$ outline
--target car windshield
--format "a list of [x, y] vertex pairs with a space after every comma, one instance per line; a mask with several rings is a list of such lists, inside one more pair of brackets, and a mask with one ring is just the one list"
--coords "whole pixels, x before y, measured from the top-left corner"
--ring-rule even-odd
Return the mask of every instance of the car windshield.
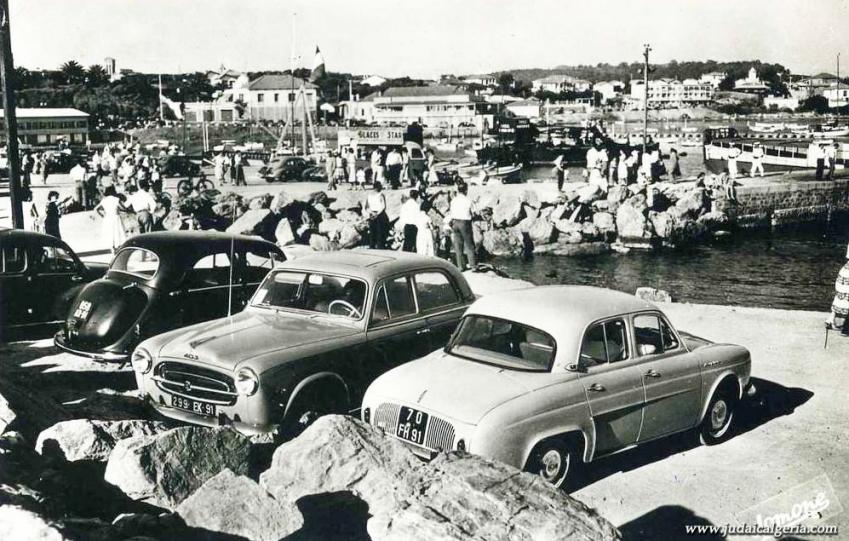
[[159, 267], [159, 260], [158, 256], [149, 250], [138, 248], [125, 248], [116, 255], [111, 264], [109, 270], [132, 274], [147, 279], [152, 278], [156, 273]]
[[252, 305], [268, 308], [289, 309], [346, 317], [352, 319], [360, 319], [363, 314], [367, 288], [365, 282], [356, 279], [326, 274], [291, 271], [277, 271], [269, 274], [257, 291], [252, 300]]
[[470, 315], [463, 319], [450, 345], [449, 353], [462, 357], [511, 369], [537, 371], [547, 371], [551, 368], [555, 352], [555, 343], [552, 337], [542, 331], [511, 321], [479, 315]]

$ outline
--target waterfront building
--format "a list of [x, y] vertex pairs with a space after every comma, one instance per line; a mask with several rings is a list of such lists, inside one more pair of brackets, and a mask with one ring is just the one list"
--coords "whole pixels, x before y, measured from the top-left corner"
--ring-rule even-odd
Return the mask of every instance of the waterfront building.
[[751, 67], [746, 78], [742, 79], [736, 79], [734, 87], [734, 91], [739, 92], [764, 95], [769, 91], [769, 87], [758, 77], [755, 67]]
[[[285, 122], [290, 119], [293, 109], [295, 118], [302, 118], [305, 110], [314, 118], [317, 112], [318, 92], [317, 86], [302, 79], [288, 75], [264, 75], [251, 81], [246, 74], [241, 74], [237, 78], [232, 87], [224, 90], [217, 99], [211, 102], [190, 102], [185, 104], [186, 117], [187, 121], [228, 122], [243, 120], [259, 121], [263, 120]], [[303, 97], [299, 97], [301, 88], [303, 88]]]
[[375, 99], [379, 94], [376, 91], [363, 98], [359, 98], [356, 94], [353, 100], [342, 101], [339, 105], [342, 117], [346, 120], [353, 120], [359, 122], [363, 122], [367, 124], [371, 124], [375, 122]]
[[648, 101], [648, 108], [672, 108], [689, 107], [708, 104], [714, 101], [715, 90], [709, 82], [704, 82], [694, 79], [687, 79], [680, 81], [673, 79], [660, 79], [648, 81], [648, 90], [646, 94], [644, 80], [634, 79], [630, 82], [631, 91], [630, 96], [630, 102], [637, 108], [642, 109]]
[[716, 71], [702, 74], [699, 80], [701, 82], [710, 84], [713, 89], [717, 89], [722, 81], [726, 79], [728, 76], [727, 72]]
[[825, 72], [810, 77], [806, 77], [798, 81], [797, 84], [803, 87], [807, 87], [813, 90], [812, 95], [822, 95], [825, 90], [836, 84], [837, 78], [835, 75]]
[[542, 105], [541, 101], [535, 98], [531, 98], [525, 100], [513, 101], [506, 104], [505, 108], [516, 116], [528, 118], [539, 118], [541, 115]]
[[838, 107], [843, 107], [849, 104], [849, 86], [845, 85], [842, 85], [838, 88], [836, 84], [834, 86], [823, 91], [823, 96], [827, 98], [829, 107], [833, 108]]
[[604, 81], [593, 84], [593, 91], [602, 95], [602, 103], [605, 104], [611, 100], [621, 97], [625, 88], [625, 82], [615, 80], [611, 81]]
[[415, 87], [392, 87], [374, 98], [374, 119], [378, 124], [389, 125], [405, 125], [416, 122], [425, 127], [457, 127], [461, 125], [474, 125], [480, 128], [489, 112], [490, 106], [481, 97], [472, 95], [453, 86], [434, 85]]
[[534, 92], [543, 91], [556, 93], [569, 92], [583, 92], [591, 89], [592, 84], [588, 81], [565, 75], [549, 75], [549, 76], [538, 79], [532, 81], [532, 88]]
[[[18, 138], [21, 143], [35, 146], [54, 145], [63, 141], [73, 145], [85, 145], [89, 143], [89, 114], [73, 108], [17, 108], [16, 113], [18, 124]], [[5, 132], [1, 132], [0, 139], [5, 141]], [[1, 108], [0, 109], [0, 120], [5, 116]]]
[[791, 97], [769, 96], [763, 98], [763, 105], [768, 109], [785, 109], [796, 110], [800, 105], [800, 101], [797, 97], [789, 96]]
[[386, 83], [388, 79], [384, 77], [377, 75], [371, 75], [364, 78], [359, 82], [363, 85], [366, 85], [372, 87], [378, 87]]
[[466, 84], [472, 84], [479, 85], [485, 87], [493, 87], [497, 86], [497, 76], [490, 74], [482, 74], [478, 75], [471, 75], [463, 76], [462, 79]]
[[242, 74], [232, 69], [228, 69], [222, 64], [217, 71], [207, 71], [206, 74], [208, 80], [211, 85], [215, 87], [222, 86], [226, 88], [232, 88], [238, 79]]

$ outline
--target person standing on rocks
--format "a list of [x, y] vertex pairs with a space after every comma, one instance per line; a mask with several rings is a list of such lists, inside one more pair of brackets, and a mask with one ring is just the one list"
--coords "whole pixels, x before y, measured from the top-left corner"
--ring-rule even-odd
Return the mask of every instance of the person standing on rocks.
[[396, 224], [396, 230], [402, 227], [403, 235], [403, 243], [402, 250], [406, 252], [416, 252], [416, 245], [418, 230], [417, 223], [420, 210], [419, 196], [418, 191], [414, 189], [409, 191], [409, 196], [402, 206], [400, 212], [399, 218]]
[[847, 261], [840, 270], [836, 279], [835, 286], [835, 296], [831, 308], [831, 313], [829, 317], [826, 321], [826, 327], [833, 329], [840, 329], [842, 336], [849, 336], [849, 246], [847, 246], [846, 257]]
[[234, 160], [234, 166], [235, 170], [234, 181], [235, 186], [246, 186], [246, 180], [244, 170], [244, 160], [242, 155], [240, 152], [236, 152]]
[[[458, 185], [458, 194], [451, 200], [448, 217], [452, 233], [452, 242], [455, 253], [456, 264], [459, 270], [476, 267], [476, 257], [472, 226], [473, 205], [467, 194], [468, 188], [464, 182]], [[464, 253], [465, 253], [468, 266], [464, 264]]]
[[728, 165], [727, 170], [728, 174], [732, 180], [736, 179], [738, 175], [738, 165], [737, 161], [740, 155], [741, 151], [736, 147], [730, 149], [728, 160]]
[[757, 171], [760, 171], [760, 176], [763, 177], [764, 175], [764, 167], [763, 162], [764, 154], [764, 150], [760, 143], [756, 142], [754, 145], [752, 152], [752, 167], [749, 175], [753, 178], [755, 177]]
[[226, 157], [224, 156], [223, 152], [220, 152], [215, 155], [213, 162], [214, 162], [214, 175], [220, 186], [226, 184], [225, 176], [227, 163]]
[[325, 166], [325, 172], [328, 182], [327, 187], [327, 191], [336, 190], [336, 162], [334, 152], [330, 151], [326, 157]]
[[833, 180], [835, 172], [836, 166], [837, 149], [839, 144], [835, 142], [831, 145], [826, 146], [825, 151], [825, 157], [828, 168], [826, 179], [829, 180]]
[[624, 150], [620, 150], [618, 161], [617, 171], [618, 183], [620, 185], [627, 185], [629, 181], [629, 171], [628, 158]]
[[386, 200], [382, 190], [382, 185], [380, 181], [374, 181], [373, 186], [373, 192], [367, 197], [364, 209], [368, 220], [369, 236], [369, 247], [373, 249], [386, 249], [386, 239], [388, 234], [389, 224], [389, 220], [386, 211]]
[[674, 147], [670, 151], [670, 160], [672, 169], [671, 174], [673, 180], [678, 180], [682, 175], [680, 164], [678, 151]]
[[554, 175], [556, 179], [558, 192], [562, 191], [565, 181], [567, 173], [566, 166], [567, 168], [567, 163], [565, 155], [562, 152], [554, 161]]

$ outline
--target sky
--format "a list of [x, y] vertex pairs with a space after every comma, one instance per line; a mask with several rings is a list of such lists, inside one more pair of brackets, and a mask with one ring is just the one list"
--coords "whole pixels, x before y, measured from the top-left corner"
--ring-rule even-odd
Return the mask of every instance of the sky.
[[834, 72], [838, 52], [849, 74], [849, 0], [319, 0], [9, 0], [14, 64], [30, 68], [55, 68], [71, 58], [86, 66], [114, 57], [119, 67], [147, 73], [203, 71], [223, 65], [241, 71], [288, 69], [293, 49], [297, 56], [296, 67], [312, 67], [315, 46], [320, 46], [329, 71], [429, 78], [448, 73], [459, 75], [522, 68], [545, 68], [568, 65], [641, 61], [643, 43], [652, 44], [651, 62], [663, 63], [672, 60], [758, 60], [785, 64], [794, 73]]

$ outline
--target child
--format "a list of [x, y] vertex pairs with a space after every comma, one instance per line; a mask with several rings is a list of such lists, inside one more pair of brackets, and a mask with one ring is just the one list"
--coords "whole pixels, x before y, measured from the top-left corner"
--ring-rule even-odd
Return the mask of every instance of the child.
[[361, 190], [365, 190], [366, 180], [366, 171], [362, 168], [358, 168], [356, 172], [356, 187]]

